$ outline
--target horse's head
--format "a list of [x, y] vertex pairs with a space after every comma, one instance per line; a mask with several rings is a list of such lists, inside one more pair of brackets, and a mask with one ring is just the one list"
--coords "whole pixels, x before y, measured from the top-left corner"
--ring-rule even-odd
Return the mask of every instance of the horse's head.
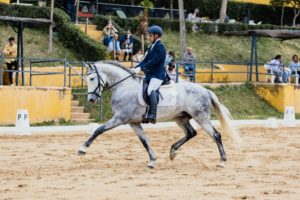
[[100, 96], [101, 98], [101, 95], [105, 85], [106, 85], [105, 76], [100, 74], [101, 73], [100, 69], [99, 71], [95, 65], [90, 65], [89, 63], [88, 67], [87, 74], [86, 80], [87, 78], [88, 92], [88, 101], [95, 103]]

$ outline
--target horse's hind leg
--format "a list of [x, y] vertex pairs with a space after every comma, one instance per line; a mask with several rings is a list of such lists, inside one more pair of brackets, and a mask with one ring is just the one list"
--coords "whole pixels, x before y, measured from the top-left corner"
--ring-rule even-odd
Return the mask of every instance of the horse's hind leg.
[[198, 118], [198, 116], [194, 118], [199, 124], [212, 139], [214, 140], [218, 147], [220, 155], [220, 164], [217, 166], [221, 167], [224, 167], [224, 163], [227, 159], [225, 151], [222, 143], [221, 134], [213, 127], [211, 123], [208, 119], [203, 119], [200, 115]]
[[183, 116], [185, 117], [179, 117], [175, 119], [175, 121], [178, 125], [180, 127], [184, 130], [185, 134], [185, 136], [181, 139], [172, 145], [170, 151], [170, 159], [173, 160], [176, 156], [177, 155], [176, 151], [185, 143], [192, 138], [197, 135], [197, 133], [194, 129], [189, 122], [190, 119], [192, 119], [188, 116]]
[[82, 145], [78, 151], [79, 156], [80, 155], [84, 155], [86, 154], [86, 150], [92, 143], [97, 137], [106, 131], [116, 127], [124, 123], [119, 118], [114, 116], [113, 118], [108, 121], [108, 122], [96, 129], [91, 137]]
[[149, 155], [150, 159], [147, 166], [150, 168], [153, 168], [154, 166], [154, 161], [156, 160], [156, 156], [155, 155], [149, 144], [148, 140], [141, 125], [139, 124], [130, 124], [131, 127], [134, 131], [140, 140], [147, 151]]

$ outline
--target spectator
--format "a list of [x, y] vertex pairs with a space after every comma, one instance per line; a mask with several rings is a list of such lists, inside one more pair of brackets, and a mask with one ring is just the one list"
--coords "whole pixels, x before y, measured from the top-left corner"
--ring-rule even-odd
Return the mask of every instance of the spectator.
[[197, 8], [195, 9], [190, 13], [188, 15], [186, 19], [186, 21], [195, 22], [196, 22], [197, 16], [198, 12], [199, 14], [199, 9]]
[[[16, 61], [17, 53], [17, 44], [16, 46], [14, 37], [11, 37], [8, 39], [9, 43], [4, 46], [3, 50], [3, 54], [6, 58], [5, 60], [8, 70], [17, 70], [17, 59]], [[7, 73], [9, 74], [9, 78], [10, 84], [13, 84], [13, 73], [14, 72], [10, 71]]]
[[110, 42], [108, 46], [108, 52], [110, 53], [111, 57], [111, 59], [115, 60], [119, 60], [119, 56], [121, 55], [120, 42], [118, 40], [118, 34], [114, 34], [114, 35]]
[[298, 55], [293, 55], [292, 58], [292, 60], [290, 64], [290, 74], [294, 74], [295, 76], [295, 78], [299, 78], [300, 72], [300, 64], [299, 60]]
[[76, 8], [77, 0], [67, 0], [66, 4], [67, 6], [67, 12], [70, 17], [71, 21], [74, 22], [75, 22], [76, 18]]
[[194, 80], [194, 76], [193, 75], [195, 70], [196, 58], [194, 54], [193, 53], [193, 49], [191, 47], [187, 47], [185, 52], [184, 53], [184, 61], [186, 62], [184, 66], [184, 70], [186, 74], [190, 77], [190, 81], [193, 81]]
[[103, 29], [104, 36], [103, 40], [103, 44], [106, 46], [108, 46], [115, 33], [117, 33], [118, 32], [116, 28], [113, 25], [111, 20], [110, 19], [108, 23]]
[[133, 39], [130, 31], [128, 30], [126, 33], [126, 35], [123, 34], [121, 38], [122, 49], [124, 52], [124, 56], [123, 61], [127, 61], [126, 60], [128, 54], [128, 60], [131, 61], [132, 61], [133, 45]]
[[138, 51], [133, 57], [133, 61], [140, 62], [143, 60], [143, 55], [144, 57], [142, 50], [138, 50]]
[[[269, 69], [275, 76], [275, 83], [282, 83], [283, 81], [283, 71], [284, 65], [282, 63], [281, 59], [281, 55], [276, 55], [269, 63]], [[284, 81], [287, 82], [287, 80]]]
[[171, 61], [168, 65], [167, 70], [167, 72], [171, 80], [174, 80], [172, 81], [176, 82], [176, 77], [175, 64], [172, 62]]
[[174, 51], [169, 51], [167, 55], [166, 54], [166, 58], [165, 62], [166, 68], [170, 63], [174, 63], [175, 58]]
[[[188, 15], [186, 19], [186, 21], [193, 22], [193, 23], [200, 22], [201, 20], [201, 19], [197, 17], [198, 12], [199, 14], [199, 9], [195, 8], [197, 9], [195, 9], [190, 13]], [[195, 33], [195, 31], [199, 30], [199, 27], [195, 24], [194, 23], [192, 29]]]

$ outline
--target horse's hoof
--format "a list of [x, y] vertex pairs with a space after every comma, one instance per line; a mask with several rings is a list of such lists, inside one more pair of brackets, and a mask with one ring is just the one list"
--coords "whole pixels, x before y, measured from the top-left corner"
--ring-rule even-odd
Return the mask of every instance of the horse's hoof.
[[217, 167], [222, 168], [226, 167], [225, 166], [223, 161], [221, 161], [217, 166]]
[[77, 155], [81, 155], [82, 156], [86, 154], [86, 152], [84, 151], [78, 150]]
[[174, 160], [177, 155], [177, 154], [176, 150], [172, 149], [170, 151], [170, 160]]
[[83, 144], [83, 146], [81, 146], [77, 153], [79, 155], [85, 155], [86, 153], [86, 148]]
[[154, 162], [155, 161], [152, 160], [148, 161], [147, 167], [150, 169], [153, 169], [154, 167]]

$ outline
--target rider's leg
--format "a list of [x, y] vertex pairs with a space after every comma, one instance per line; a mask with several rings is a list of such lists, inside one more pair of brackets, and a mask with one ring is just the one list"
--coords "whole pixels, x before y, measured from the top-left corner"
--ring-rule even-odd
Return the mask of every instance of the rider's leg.
[[156, 116], [158, 100], [159, 97], [157, 91], [161, 85], [163, 81], [159, 79], [153, 78], [150, 81], [147, 91], [147, 93], [149, 97], [150, 107], [148, 113], [146, 117], [151, 123], [156, 123]]

